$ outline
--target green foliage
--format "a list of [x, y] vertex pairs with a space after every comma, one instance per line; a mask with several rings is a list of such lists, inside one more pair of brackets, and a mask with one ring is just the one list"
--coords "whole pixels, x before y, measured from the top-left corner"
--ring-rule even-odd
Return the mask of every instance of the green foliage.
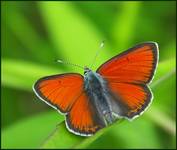
[[19, 121], [13, 125], [10, 126], [6, 128], [2, 131], [2, 147], [7, 149], [8, 148], [32, 148], [36, 148], [37, 145], [39, 147], [47, 137], [49, 135], [53, 128], [55, 128], [57, 124], [59, 124], [63, 119], [63, 117], [58, 115], [57, 116], [55, 112], [43, 112], [30, 118], [24, 119]]
[[[1, 135], [2, 139], [2, 148], [94, 148], [166, 148], [176, 148], [176, 100], [176, 69], [176, 60], [175, 56], [176, 52], [175, 22], [174, 21], [176, 8], [174, 2], [72, 2], [4, 2], [2, 5], [2, 61], [1, 59], [2, 67], [2, 116], [2, 131]], [[41, 101], [35, 96], [32, 90], [32, 86], [39, 77], [68, 72], [76, 72], [83, 73], [83, 70], [69, 66], [65, 66], [54, 62], [55, 59], [59, 59], [82, 65], [90, 65], [102, 39], [105, 40], [105, 47], [101, 52], [96, 60], [93, 69], [95, 70], [97, 67], [108, 59], [132, 46], [145, 41], [156, 41], [159, 45], [159, 64], [153, 81], [150, 85], [154, 96], [154, 100], [146, 112], [140, 117], [131, 122], [124, 120], [120, 120], [108, 127], [101, 130], [93, 136], [89, 137], [83, 137], [72, 134], [66, 128], [64, 121], [64, 117]]]

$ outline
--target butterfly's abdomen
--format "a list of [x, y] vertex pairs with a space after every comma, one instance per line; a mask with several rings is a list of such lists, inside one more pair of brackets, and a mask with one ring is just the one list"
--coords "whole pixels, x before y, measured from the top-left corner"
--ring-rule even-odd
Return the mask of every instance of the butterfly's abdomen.
[[90, 100], [92, 105], [94, 105], [95, 109], [97, 109], [98, 113], [99, 113], [100, 117], [105, 123], [106, 124], [111, 124], [115, 119], [112, 114], [111, 106], [110, 105], [108, 101], [108, 97], [107, 91], [108, 93], [107, 88], [105, 80], [98, 74], [94, 72], [91, 71], [87, 73], [84, 78], [84, 88], [86, 93]]

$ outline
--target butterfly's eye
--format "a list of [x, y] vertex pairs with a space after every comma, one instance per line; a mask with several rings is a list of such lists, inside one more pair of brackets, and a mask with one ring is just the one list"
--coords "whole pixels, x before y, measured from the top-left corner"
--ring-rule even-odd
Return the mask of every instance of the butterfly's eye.
[[86, 74], [91, 70], [86, 70], [85, 69], [84, 74]]
[[84, 74], [86, 74], [90, 71], [91, 71], [89, 68], [85, 67], [84, 70]]

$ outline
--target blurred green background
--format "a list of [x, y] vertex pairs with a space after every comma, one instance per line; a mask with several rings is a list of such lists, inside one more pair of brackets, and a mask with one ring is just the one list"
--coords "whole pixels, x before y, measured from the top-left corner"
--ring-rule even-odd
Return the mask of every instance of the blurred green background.
[[[102, 135], [91, 142], [86, 148], [176, 148], [176, 142], [176, 69], [175, 71], [176, 63], [176, 2], [172, 1], [144, 2], [50, 2], [7, 2], [3, 1], [1, 7], [1, 39], [2, 49], [1, 53], [2, 81], [1, 87], [2, 91], [1, 102], [1, 140], [2, 148], [37, 148], [41, 147], [42, 143], [47, 140], [49, 135], [64, 118], [58, 112], [41, 101], [37, 98], [32, 90], [32, 86], [36, 80], [41, 77], [60, 73], [73, 72], [83, 73], [83, 70], [71, 66], [67, 66], [53, 62], [56, 58], [81, 65], [89, 65], [92, 61], [95, 54], [102, 40], [105, 40], [105, 46], [99, 55], [95, 64], [94, 69], [111, 57], [139, 43], [149, 41], [153, 41], [159, 43], [159, 64], [153, 81], [150, 85], [154, 94], [154, 100], [150, 107], [143, 115], [132, 122], [126, 121], [117, 124]], [[66, 137], [62, 137], [62, 141], [66, 148], [72, 147]], [[55, 143], [55, 148], [62, 148], [60, 140]]]

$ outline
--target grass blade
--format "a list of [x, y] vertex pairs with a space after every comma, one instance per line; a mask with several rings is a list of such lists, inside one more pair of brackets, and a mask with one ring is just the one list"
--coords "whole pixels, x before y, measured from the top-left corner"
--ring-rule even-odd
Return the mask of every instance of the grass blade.
[[136, 25], [139, 13], [139, 10], [141, 6], [141, 2], [133, 2], [127, 1], [129, 2], [123, 2], [122, 4], [122, 8], [121, 13], [118, 13], [115, 19], [115, 23], [113, 27], [113, 36], [117, 44], [116, 48], [117, 47], [120, 49], [124, 49], [127, 44], [128, 46], [131, 40], [132, 42], [132, 37], [134, 34], [135, 29], [134, 29]]
[[[21, 50], [23, 54], [25, 51], [29, 51], [31, 55], [29, 56], [33, 56], [36, 60], [46, 62], [47, 60], [49, 61], [50, 61], [56, 58], [56, 55], [52, 49], [42, 36], [41, 37], [33, 27], [30, 22], [27, 18], [23, 13], [20, 13], [20, 10], [14, 7], [7, 7], [6, 10], [2, 11], [5, 13], [3, 13], [5, 17], [3, 17], [5, 24], [6, 22], [7, 27], [11, 29], [12, 32], [16, 35], [18, 39], [26, 48], [26, 49]], [[46, 58], [47, 58], [49, 59], [46, 60]], [[7, 18], [9, 19], [6, 19]]]
[[2, 62], [2, 85], [16, 88], [24, 90], [32, 91], [32, 85], [40, 78], [44, 76], [46, 76], [54, 74], [58, 74], [62, 72], [62, 70], [49, 67], [45, 66], [37, 65], [33, 63], [25, 61], [16, 60], [8, 59], [3, 59]]
[[[35, 148], [40, 146], [41, 144], [49, 134], [54, 127], [63, 120], [63, 117], [62, 116], [57, 114], [58, 113], [53, 111], [51, 112], [45, 112], [32, 117], [26, 118], [15, 123], [8, 127], [3, 129], [1, 133], [2, 140], [1, 143], [1, 148], [5, 149], [18, 148], [16, 149], [25, 148]], [[33, 128], [33, 132], [31, 132], [30, 128]]]
[[[96, 51], [99, 47], [101, 41], [105, 39], [103, 36], [96, 28], [87, 18], [86, 16], [82, 16], [84, 15], [78, 11], [71, 2], [38, 2], [39, 6], [44, 22], [49, 33], [49, 36], [53, 42], [53, 44], [56, 48], [62, 55], [63, 59], [68, 59], [64, 61], [67, 61], [82, 65], [82, 66], [89, 65], [90, 65], [93, 58], [96, 53]], [[101, 54], [100, 59], [97, 60], [95, 66], [99, 66], [96, 64], [101, 64], [103, 60], [107, 60], [110, 56], [110, 52], [109, 51], [105, 51], [105, 52]], [[105, 47], [109, 47], [107, 42]], [[81, 56], [78, 60], [78, 55]], [[76, 37], [77, 34], [77, 39]]]

